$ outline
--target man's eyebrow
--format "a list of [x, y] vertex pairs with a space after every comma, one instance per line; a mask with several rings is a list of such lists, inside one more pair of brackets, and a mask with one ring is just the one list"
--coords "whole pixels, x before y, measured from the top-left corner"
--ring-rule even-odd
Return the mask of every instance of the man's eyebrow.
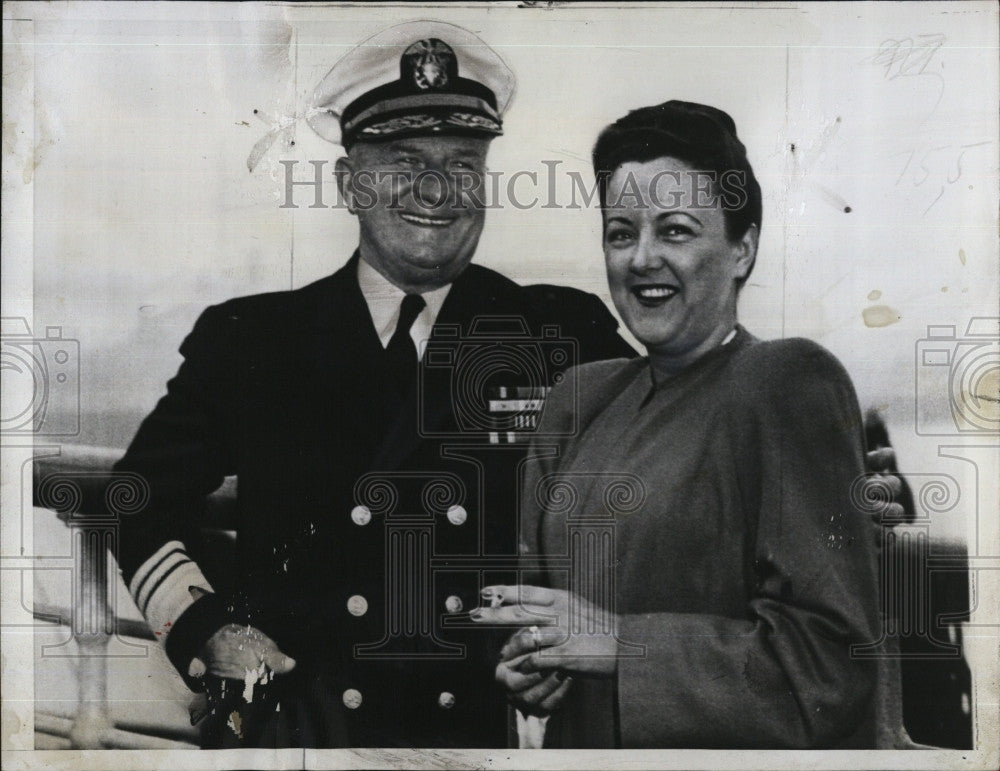
[[613, 222], [619, 222], [628, 225], [632, 225], [632, 221], [623, 216], [613, 216], [609, 217], [607, 221], [609, 224]]
[[420, 153], [420, 149], [414, 145], [406, 143], [398, 143], [400, 144], [395, 144], [387, 148], [388, 152], [392, 153], [396, 153], [400, 152], [418, 154]]
[[478, 148], [470, 147], [459, 147], [448, 154], [454, 157], [468, 159], [485, 159], [487, 153], [481, 152]]

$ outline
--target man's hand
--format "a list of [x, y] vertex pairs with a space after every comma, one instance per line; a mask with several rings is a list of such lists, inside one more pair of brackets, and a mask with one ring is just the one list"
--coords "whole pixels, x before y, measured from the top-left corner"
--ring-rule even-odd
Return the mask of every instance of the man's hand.
[[[564, 590], [530, 586], [493, 586], [483, 589], [482, 596], [491, 605], [473, 611], [469, 618], [478, 623], [500, 625], [525, 625], [505, 645], [501, 655], [502, 661], [509, 664], [517, 659], [516, 669], [503, 673], [505, 682], [523, 689], [533, 687], [532, 683], [513, 675], [548, 674], [559, 671], [594, 676], [612, 676], [617, 666], [618, 643], [613, 633], [616, 627], [614, 615]], [[575, 630], [596, 630], [591, 632]]]
[[890, 447], [880, 447], [866, 453], [866, 469], [870, 474], [866, 483], [877, 488], [865, 495], [866, 500], [886, 501], [878, 512], [872, 514], [877, 524], [885, 524], [891, 526], [912, 520], [912, 515], [908, 514], [904, 502], [913, 498], [905, 489], [905, 484], [897, 469], [894, 449]]
[[254, 672], [264, 665], [265, 670], [277, 675], [289, 673], [295, 666], [295, 660], [285, 655], [270, 638], [254, 627], [230, 624], [218, 630], [208, 641], [199, 653], [191, 662], [188, 673], [192, 677], [199, 678], [208, 673], [221, 678], [244, 680], [248, 672]]
[[885, 421], [877, 410], [871, 409], [865, 414], [864, 425], [866, 444], [871, 449], [866, 455], [866, 469], [870, 475], [867, 480], [868, 490], [864, 491], [864, 500], [879, 503], [872, 515], [877, 524], [891, 527], [898, 524], [912, 522], [915, 516], [913, 495], [905, 479], [898, 470], [895, 453], [891, 443]]

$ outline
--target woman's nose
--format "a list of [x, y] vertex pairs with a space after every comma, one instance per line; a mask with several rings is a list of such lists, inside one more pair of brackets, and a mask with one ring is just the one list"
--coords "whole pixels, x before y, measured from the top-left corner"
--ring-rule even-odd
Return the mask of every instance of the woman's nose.
[[655, 239], [640, 233], [635, 249], [632, 252], [629, 266], [631, 271], [638, 274], [645, 274], [662, 266], [664, 261], [661, 246]]

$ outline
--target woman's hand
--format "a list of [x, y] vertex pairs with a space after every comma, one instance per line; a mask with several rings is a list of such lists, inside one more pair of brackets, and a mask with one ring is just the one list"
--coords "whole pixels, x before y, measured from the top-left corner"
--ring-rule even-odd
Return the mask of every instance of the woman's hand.
[[528, 653], [510, 660], [504, 660], [496, 667], [495, 679], [507, 692], [510, 703], [526, 715], [546, 716], [556, 709], [572, 686], [573, 681], [572, 677], [559, 670], [546, 674], [531, 671], [523, 672], [522, 667], [527, 665]]
[[[559, 672], [595, 676], [611, 676], [616, 672], [618, 644], [615, 634], [617, 623], [614, 614], [564, 590], [515, 585], [486, 587], [481, 596], [491, 605], [474, 610], [469, 616], [477, 623], [500, 625], [525, 625], [512, 636], [501, 652], [501, 660], [509, 666], [502, 673], [498, 667], [497, 677], [510, 691], [516, 688], [518, 693], [540, 685], [544, 680], [527, 681], [526, 676]], [[563, 684], [552, 681], [549, 685], [554, 693]]]

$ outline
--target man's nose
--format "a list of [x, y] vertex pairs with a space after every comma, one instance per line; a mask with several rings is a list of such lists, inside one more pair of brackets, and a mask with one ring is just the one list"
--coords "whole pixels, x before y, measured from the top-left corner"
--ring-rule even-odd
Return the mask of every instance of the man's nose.
[[451, 185], [448, 176], [438, 168], [427, 168], [420, 171], [415, 178], [412, 188], [412, 193], [415, 200], [422, 207], [432, 209], [447, 206], [451, 195]]

